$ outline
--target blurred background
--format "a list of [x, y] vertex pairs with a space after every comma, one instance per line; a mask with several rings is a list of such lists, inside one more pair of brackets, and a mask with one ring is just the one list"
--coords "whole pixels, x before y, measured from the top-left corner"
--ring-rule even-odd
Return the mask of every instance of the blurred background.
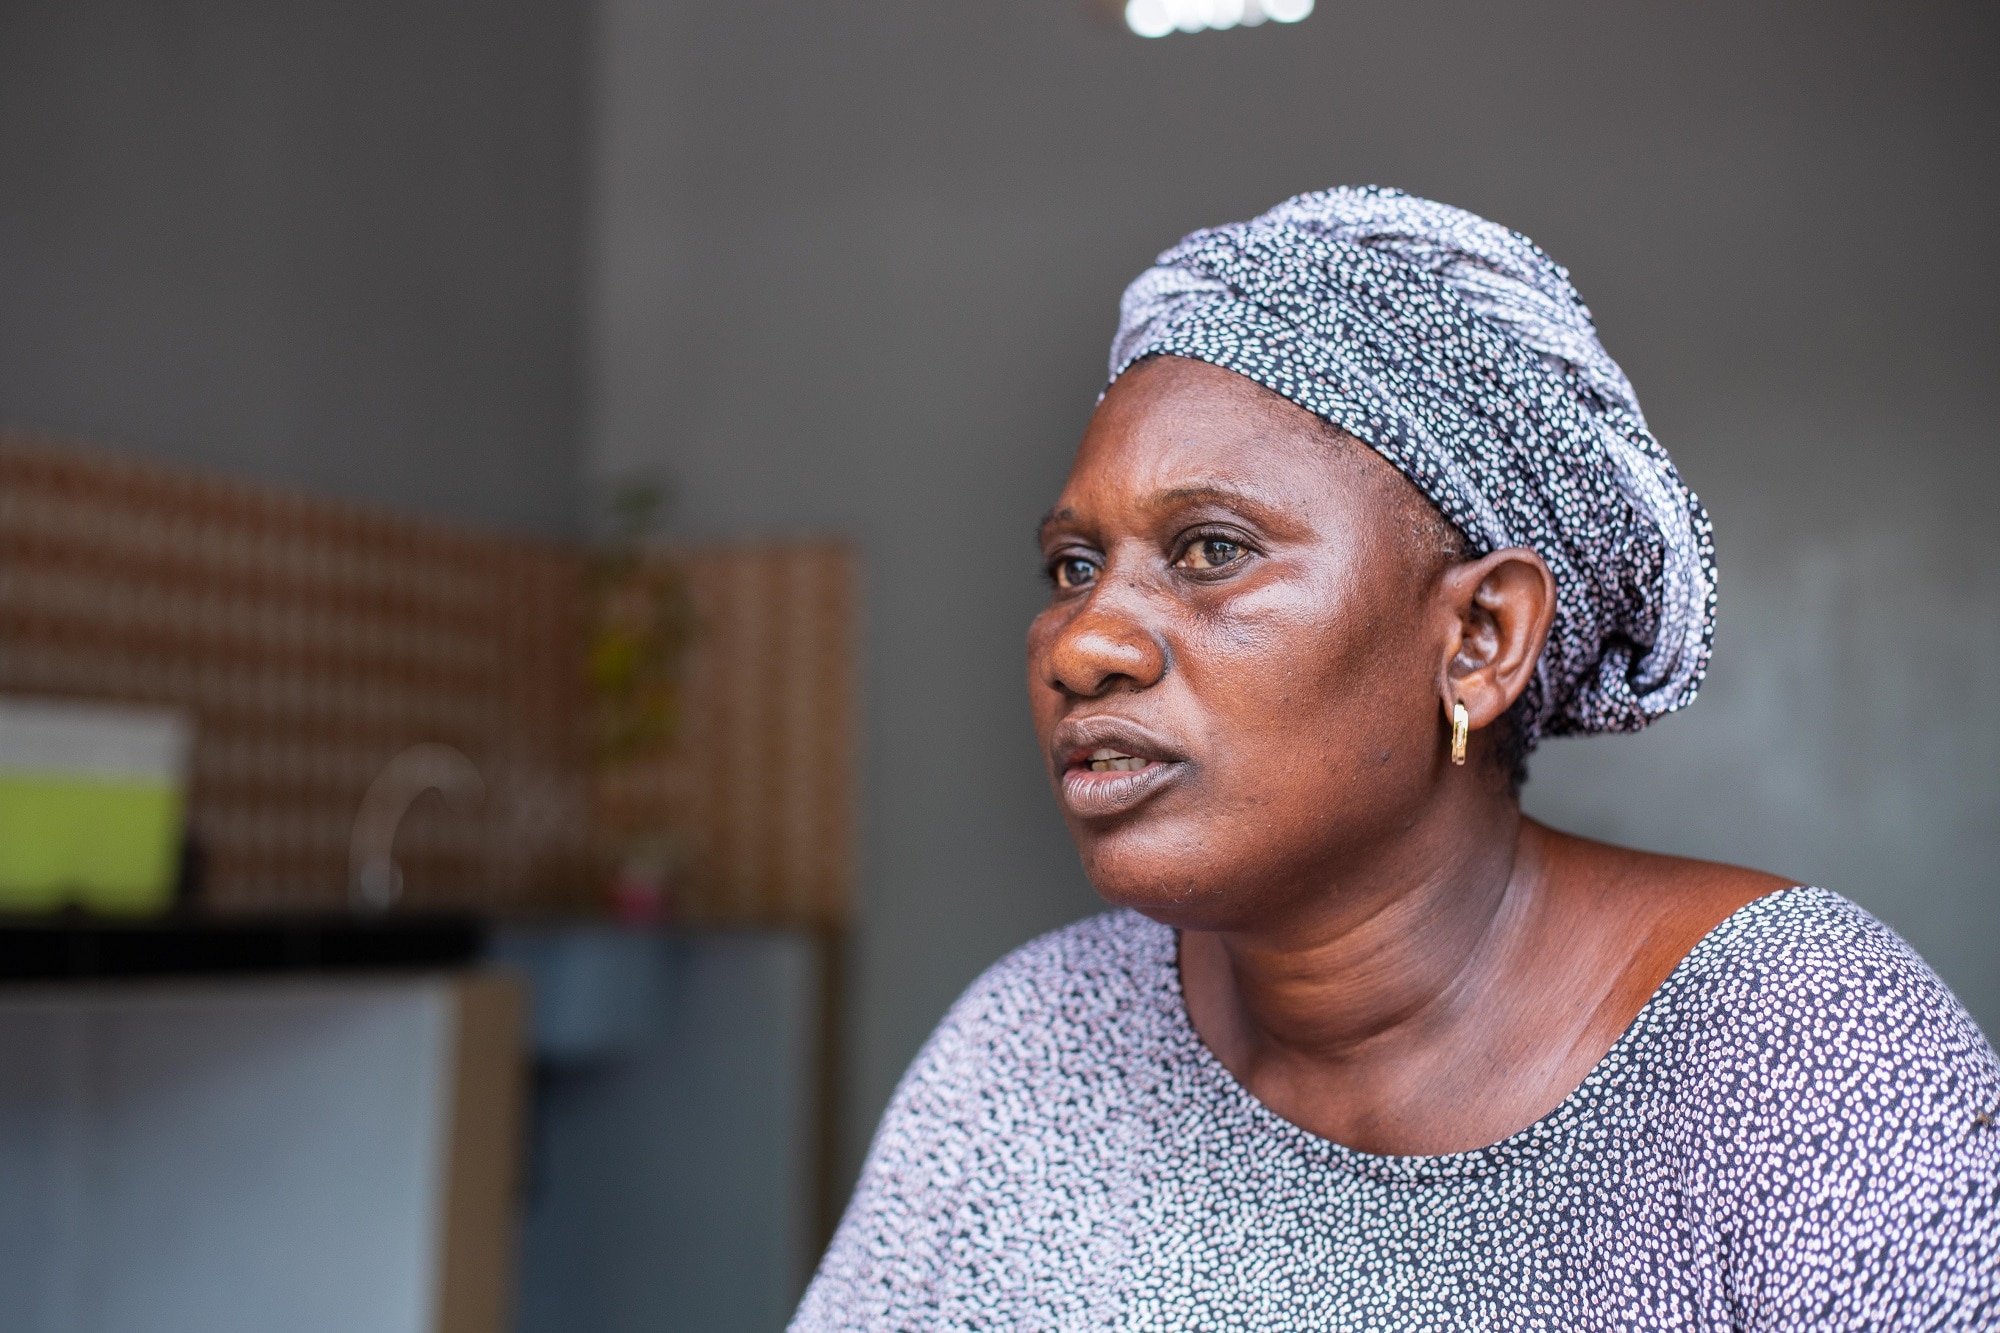
[[1714, 514], [1723, 580], [1714, 669], [1698, 705], [1639, 737], [1553, 742], [1534, 758], [1528, 809], [1559, 826], [1657, 849], [1753, 864], [1844, 892], [1910, 938], [1992, 1033], [2000, 1021], [2000, 557], [1994, 552], [2000, 11], [1982, 3], [1324, 0], [1297, 21], [1139, 35], [1236, 11], [1081, 0], [578, 0], [0, 0], [0, 691], [0, 770], [23, 774], [0, 844], [34, 823], [55, 771], [155, 781], [180, 821], [153, 874], [0, 869], [0, 1233], [0, 1330], [781, 1328], [898, 1075], [955, 994], [1008, 948], [1097, 908], [1046, 792], [1023, 706], [1021, 635], [1043, 595], [1032, 536], [1093, 405], [1121, 287], [1179, 235], [1333, 183], [1393, 183], [1521, 229], [1569, 267], [1667, 447]]

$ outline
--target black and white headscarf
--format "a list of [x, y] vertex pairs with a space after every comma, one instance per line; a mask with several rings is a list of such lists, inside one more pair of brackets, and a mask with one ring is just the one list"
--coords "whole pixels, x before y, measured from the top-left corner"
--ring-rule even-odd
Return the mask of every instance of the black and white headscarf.
[[1481, 553], [1514, 545], [1536, 549], [1555, 574], [1559, 603], [1549, 641], [1520, 709], [1529, 748], [1544, 734], [1633, 731], [1692, 700], [1705, 672], [1713, 633], [1716, 575], [1710, 519], [1648, 429], [1630, 383], [1598, 341], [1591, 316], [1562, 268], [1524, 236], [1458, 209], [1387, 188], [1341, 188], [1297, 196], [1251, 221], [1193, 233], [1126, 289], [1111, 355], [1111, 379], [1149, 354], [1179, 355], [1230, 369], [1282, 395], [1368, 444], [1409, 477]]

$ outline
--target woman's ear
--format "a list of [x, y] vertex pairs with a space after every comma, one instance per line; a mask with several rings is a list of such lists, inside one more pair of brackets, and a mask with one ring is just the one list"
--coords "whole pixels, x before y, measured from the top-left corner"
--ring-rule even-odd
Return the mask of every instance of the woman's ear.
[[1440, 591], [1456, 625], [1448, 640], [1439, 686], [1446, 723], [1450, 724], [1454, 703], [1464, 703], [1472, 731], [1484, 728], [1500, 718], [1522, 693], [1533, 674], [1551, 626], [1556, 606], [1555, 580], [1544, 560], [1531, 548], [1506, 548], [1445, 570]]

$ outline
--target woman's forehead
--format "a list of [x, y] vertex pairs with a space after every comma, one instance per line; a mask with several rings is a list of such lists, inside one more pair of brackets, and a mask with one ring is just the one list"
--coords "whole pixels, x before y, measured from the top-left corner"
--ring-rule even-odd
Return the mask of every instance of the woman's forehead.
[[1113, 384], [1091, 420], [1054, 517], [1088, 496], [1167, 507], [1209, 503], [1291, 508], [1311, 497], [1351, 490], [1357, 483], [1401, 481], [1400, 474], [1364, 446], [1303, 409], [1231, 371], [1181, 358], [1156, 358], [1134, 367]]

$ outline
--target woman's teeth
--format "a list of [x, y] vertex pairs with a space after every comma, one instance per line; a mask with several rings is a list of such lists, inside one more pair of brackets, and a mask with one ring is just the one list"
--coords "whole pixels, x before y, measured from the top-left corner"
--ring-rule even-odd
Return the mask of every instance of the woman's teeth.
[[1099, 749], [1091, 754], [1087, 762], [1090, 770], [1094, 772], [1131, 772], [1140, 770], [1147, 766], [1148, 760], [1107, 749]]

